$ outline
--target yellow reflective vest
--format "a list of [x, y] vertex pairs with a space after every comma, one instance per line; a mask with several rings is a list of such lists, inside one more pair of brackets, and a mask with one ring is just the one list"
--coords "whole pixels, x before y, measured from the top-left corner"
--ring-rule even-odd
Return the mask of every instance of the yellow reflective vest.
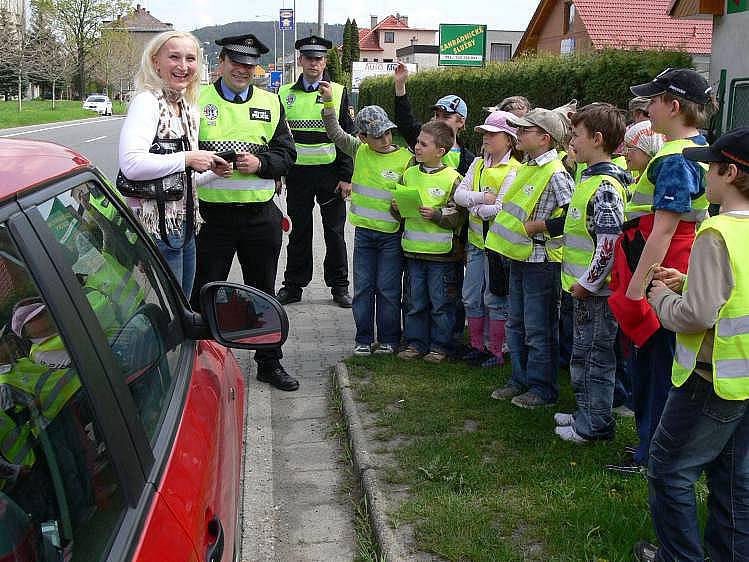
[[[492, 192], [497, 195], [509, 171], [517, 169], [522, 165], [512, 156], [507, 163], [501, 163], [496, 166], [488, 168], [484, 167], [484, 158], [478, 158], [474, 169], [472, 191], [481, 192]], [[484, 248], [484, 222], [478, 215], [469, 214], [469, 224], [468, 239], [471, 244], [476, 247], [482, 249]]]
[[[268, 150], [268, 143], [275, 133], [280, 117], [280, 103], [276, 95], [257, 87], [252, 87], [252, 95], [243, 103], [234, 103], [224, 100], [219, 93], [215, 84], [209, 84], [201, 89], [199, 104], [201, 113], [199, 133], [199, 148], [203, 150], [216, 151], [231, 150], [260, 154]], [[215, 178], [197, 189], [199, 200], [216, 203], [256, 203], [269, 201], [275, 195], [275, 180], [262, 178], [254, 174], [245, 174], [233, 169], [232, 175], [227, 178]]]
[[[293, 89], [293, 84], [287, 84], [280, 87], [278, 95], [285, 107], [288, 124], [293, 137], [299, 132], [317, 132], [325, 134], [326, 130], [321, 115], [323, 101], [318, 91], [306, 92], [300, 89]], [[297, 153], [296, 165], [305, 166], [323, 165], [333, 163], [336, 157], [335, 143], [327, 142], [312, 144], [302, 143], [295, 140], [295, 145]], [[331, 84], [336, 116], [340, 116], [344, 87], [332, 81]]]
[[[717, 231], [725, 241], [734, 282], [734, 287], [728, 300], [720, 309], [714, 329], [714, 339], [712, 357], [713, 385], [717, 395], [726, 400], [749, 400], [749, 249], [746, 242], [749, 237], [749, 222], [745, 219], [720, 214], [703, 221], [697, 235], [698, 237], [710, 229]], [[677, 333], [675, 353], [672, 372], [672, 382], [675, 387], [681, 387], [692, 373], [696, 365], [697, 356], [705, 336], [705, 331], [692, 334]], [[684, 295], [688, 290], [688, 283], [684, 283]]]
[[[432, 221], [417, 217], [407, 217], [405, 221], [402, 243], [403, 250], [407, 252], [426, 254], [446, 254], [451, 252], [454, 233], [452, 229], [444, 229]], [[423, 207], [442, 208], [448, 203], [456, 180], [460, 178], [460, 174], [454, 169], [448, 166], [434, 173], [423, 172], [418, 164], [407, 169], [403, 175], [403, 183], [409, 187], [418, 188]]]

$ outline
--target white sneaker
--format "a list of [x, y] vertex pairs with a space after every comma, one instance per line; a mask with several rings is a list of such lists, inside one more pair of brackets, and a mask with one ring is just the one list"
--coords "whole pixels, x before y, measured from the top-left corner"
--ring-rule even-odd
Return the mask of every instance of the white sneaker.
[[373, 353], [378, 354], [394, 354], [396, 351], [396, 345], [392, 344], [379, 344], [377, 348], [375, 349]]
[[574, 423], [574, 415], [566, 413], [554, 413], [554, 419], [555, 425], [559, 427], [563, 427], [572, 426]]
[[359, 356], [369, 356], [372, 352], [371, 345], [363, 344], [356, 344], [353, 351], [354, 355]]
[[613, 408], [612, 411], [615, 414], [621, 417], [634, 417], [634, 412], [625, 405], [620, 405], [620, 406]]
[[563, 426], [555, 428], [555, 433], [563, 440], [579, 444], [583, 444], [588, 442], [588, 440], [582, 437], [576, 432], [572, 426]]
[[510, 353], [510, 350], [508, 345], [506, 341], [504, 341], [502, 346], [501, 351], [502, 354], [506, 354]]

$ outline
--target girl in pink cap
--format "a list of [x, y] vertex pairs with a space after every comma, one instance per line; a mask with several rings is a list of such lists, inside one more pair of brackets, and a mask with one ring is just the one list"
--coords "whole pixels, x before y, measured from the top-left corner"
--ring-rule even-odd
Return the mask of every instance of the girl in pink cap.
[[[515, 148], [517, 140], [516, 129], [506, 122], [513, 115], [504, 111], [495, 111], [490, 114], [483, 125], [475, 127], [475, 131], [483, 134], [483, 157], [475, 158], [455, 193], [455, 203], [469, 210], [469, 225], [465, 277], [463, 285], [462, 296], [469, 328], [471, 350], [462, 359], [486, 368], [503, 364], [502, 351], [507, 313], [507, 290], [503, 266], [498, 254], [491, 256], [491, 266], [484, 247], [487, 221], [492, 220], [500, 210], [503, 195], [514, 179], [522, 158]], [[487, 325], [489, 338], [486, 347], [483, 342]]]

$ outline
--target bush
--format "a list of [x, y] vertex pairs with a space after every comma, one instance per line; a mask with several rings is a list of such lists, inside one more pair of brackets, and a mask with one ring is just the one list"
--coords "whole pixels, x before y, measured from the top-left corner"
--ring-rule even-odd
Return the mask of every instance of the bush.
[[[625, 109], [632, 96], [628, 86], [649, 81], [666, 67], [691, 67], [692, 61], [690, 54], [680, 52], [612, 50], [598, 52], [555, 56], [545, 55], [521, 57], [506, 63], [492, 63], [483, 68], [448, 67], [420, 72], [409, 77], [407, 90], [415, 116], [423, 120], [430, 119], [430, 106], [442, 95], [457, 94], [467, 101], [469, 111], [464, 138], [470, 148], [480, 145], [480, 136], [473, 132], [473, 127], [483, 121], [487, 114], [482, 108], [495, 105], [509, 95], [525, 95], [534, 106], [550, 108], [559, 106], [574, 98], [578, 100], [579, 106], [595, 101], [609, 102]], [[359, 96], [359, 107], [373, 104], [382, 105], [390, 116], [394, 116], [394, 90], [392, 77], [367, 78], [361, 85]]]

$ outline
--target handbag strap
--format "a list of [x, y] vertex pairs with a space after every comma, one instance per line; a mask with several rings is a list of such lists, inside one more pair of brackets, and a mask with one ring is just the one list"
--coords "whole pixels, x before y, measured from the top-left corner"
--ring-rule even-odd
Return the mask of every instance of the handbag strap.
[[[185, 226], [186, 224], [185, 233], [180, 246], [174, 246], [170, 243], [166, 229], [165, 220], [165, 201], [163, 196], [156, 198], [159, 224], [159, 233], [163, 242], [171, 249], [178, 250], [184, 248], [192, 236], [194, 231], [195, 210], [194, 205], [192, 176], [194, 171], [188, 167], [185, 169], [186, 181], [185, 205], [186, 211]], [[182, 145], [183, 151], [189, 151], [189, 141], [186, 135], [179, 139]], [[161, 186], [157, 189], [161, 190]]]

